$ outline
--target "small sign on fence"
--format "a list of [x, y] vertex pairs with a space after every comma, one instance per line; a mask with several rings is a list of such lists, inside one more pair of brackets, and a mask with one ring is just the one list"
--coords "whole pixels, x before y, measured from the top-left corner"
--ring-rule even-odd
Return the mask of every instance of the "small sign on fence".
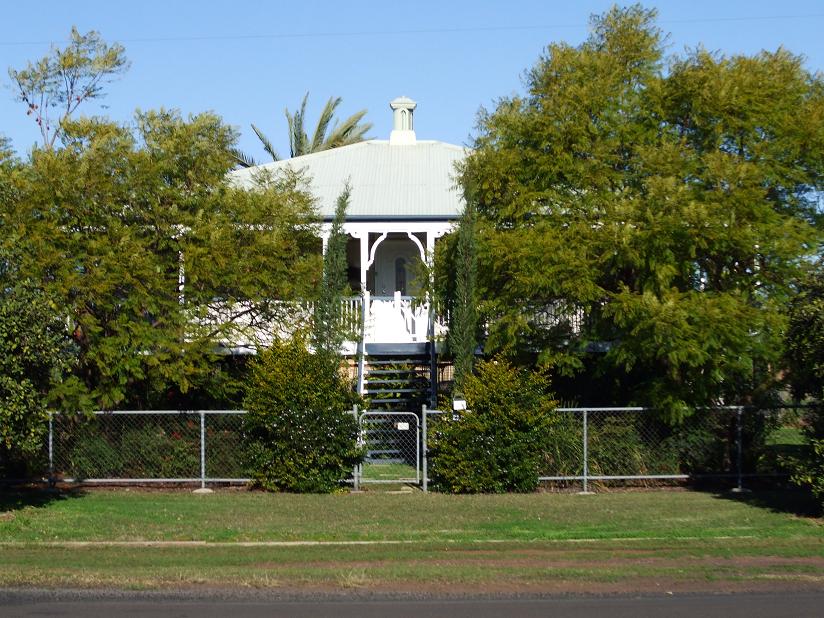
[[398, 430], [405, 431], [409, 430], [409, 422], [399, 422], [395, 425]]

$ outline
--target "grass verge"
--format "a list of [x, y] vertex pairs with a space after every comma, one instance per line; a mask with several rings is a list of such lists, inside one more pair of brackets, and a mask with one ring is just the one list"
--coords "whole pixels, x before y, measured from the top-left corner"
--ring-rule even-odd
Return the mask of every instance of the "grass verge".
[[[369, 493], [314, 496], [222, 490], [208, 496], [184, 492], [97, 490], [63, 495], [20, 493], [0, 496], [0, 585], [72, 586], [146, 588], [192, 586], [245, 586], [264, 588], [466, 591], [625, 591], [664, 588], [716, 589], [776, 587], [819, 587], [824, 586], [824, 529], [821, 519], [804, 515], [806, 504], [791, 492], [758, 492], [742, 496], [684, 491], [629, 492], [583, 496], [563, 494], [480, 496]], [[240, 546], [236, 543], [317, 542], [321, 545]], [[205, 546], [167, 546], [164, 542], [208, 541]], [[157, 545], [129, 545], [148, 541]]]

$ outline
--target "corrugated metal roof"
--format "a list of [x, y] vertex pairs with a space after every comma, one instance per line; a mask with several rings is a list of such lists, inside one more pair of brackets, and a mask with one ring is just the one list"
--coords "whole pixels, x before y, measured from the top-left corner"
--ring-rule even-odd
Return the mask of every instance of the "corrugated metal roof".
[[456, 218], [463, 207], [463, 199], [456, 181], [455, 163], [463, 160], [468, 151], [462, 147], [437, 141], [418, 141], [414, 145], [392, 146], [385, 140], [370, 140], [364, 142], [250, 168], [233, 171], [230, 175], [238, 185], [252, 187], [254, 170], [265, 169], [275, 172], [288, 166], [296, 170], [304, 170], [310, 182], [310, 189], [317, 199], [321, 217], [330, 218], [334, 213], [336, 200], [348, 178], [353, 189], [347, 215], [354, 218]]

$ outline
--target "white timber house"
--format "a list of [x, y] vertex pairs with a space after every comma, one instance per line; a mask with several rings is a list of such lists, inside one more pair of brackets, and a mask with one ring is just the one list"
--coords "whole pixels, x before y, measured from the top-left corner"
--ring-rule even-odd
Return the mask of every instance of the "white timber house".
[[346, 313], [361, 320], [359, 341], [348, 341], [343, 353], [361, 359], [358, 373], [359, 391], [368, 393], [364, 358], [389, 364], [401, 359], [416, 358], [421, 366], [425, 358], [435, 372], [436, 343], [444, 333], [445, 326], [424, 299], [420, 299], [419, 261], [432, 261], [436, 242], [451, 229], [463, 209], [463, 197], [455, 178], [456, 164], [464, 159], [468, 151], [464, 147], [433, 140], [418, 140], [414, 128], [415, 102], [407, 97], [399, 97], [390, 102], [394, 125], [388, 140], [376, 139], [232, 172], [232, 179], [240, 186], [254, 187], [254, 175], [262, 169], [275, 174], [288, 168], [302, 172], [308, 179], [309, 189], [316, 198], [322, 219], [321, 234], [325, 251], [337, 200], [347, 182], [352, 190], [344, 228], [348, 237], [347, 252], [349, 283], [356, 296], [347, 300]]

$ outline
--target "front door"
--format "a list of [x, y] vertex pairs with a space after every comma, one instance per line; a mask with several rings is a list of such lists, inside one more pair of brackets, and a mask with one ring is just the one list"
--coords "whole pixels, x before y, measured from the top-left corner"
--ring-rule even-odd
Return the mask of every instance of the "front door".
[[403, 296], [408, 296], [416, 294], [419, 288], [414, 280], [415, 262], [420, 259], [417, 247], [409, 240], [401, 240], [387, 239], [380, 244], [377, 250], [374, 266], [375, 270], [375, 284], [374, 295], [379, 296], [393, 296], [397, 291]]

